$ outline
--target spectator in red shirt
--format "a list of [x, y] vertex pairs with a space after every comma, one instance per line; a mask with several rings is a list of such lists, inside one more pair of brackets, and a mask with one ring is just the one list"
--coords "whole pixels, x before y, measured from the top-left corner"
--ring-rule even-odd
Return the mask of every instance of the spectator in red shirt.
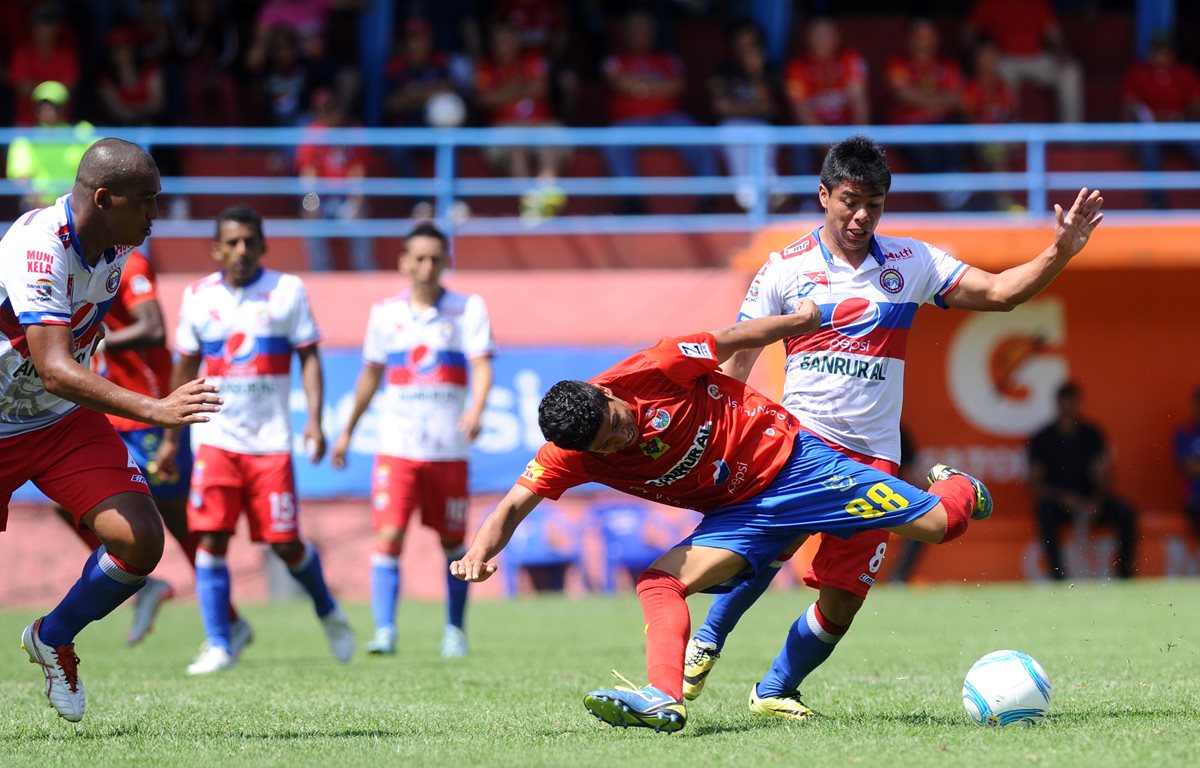
[[99, 89], [100, 100], [105, 121], [111, 125], [134, 126], [154, 125], [161, 122], [165, 103], [163, 70], [156, 61], [142, 59], [135, 47], [135, 39], [133, 31], [127, 28], [116, 28], [105, 39], [105, 45], [108, 55], [108, 65], [100, 78]]
[[[1167, 35], [1158, 35], [1151, 42], [1147, 58], [1132, 65], [1123, 82], [1123, 111], [1126, 119], [1141, 122], [1179, 122], [1197, 119], [1200, 115], [1200, 80], [1195, 69], [1181, 63], [1177, 60], [1173, 44]], [[1142, 167], [1145, 171], [1162, 171], [1163, 144], [1143, 141], [1137, 145]], [[1189, 156], [1194, 164], [1200, 168], [1200, 142], [1185, 142], [1179, 145]], [[1157, 208], [1169, 207], [1163, 189], [1149, 189], [1148, 194], [1151, 205]]]
[[[940, 37], [936, 26], [926, 18], [912, 21], [909, 31], [907, 55], [893, 57], [887, 64], [887, 86], [891, 101], [889, 123], [905, 125], [930, 125], [957, 122], [960, 118], [963, 90], [963, 75], [957, 63], [939, 55]], [[931, 144], [927, 145], [904, 145], [902, 151], [918, 171], [926, 173], [949, 173], [961, 170], [961, 154], [959, 146], [954, 144]], [[969, 194], [960, 190], [951, 190], [938, 194], [944, 207], [952, 209], [962, 208]]]
[[[476, 72], [476, 97], [487, 125], [495, 127], [542, 127], [558, 125], [547, 100], [548, 72], [545, 56], [535, 51], [523, 52], [515, 28], [503, 21], [493, 21], [490, 30], [490, 56], [479, 63]], [[489, 147], [486, 154], [491, 162], [506, 174], [518, 178], [532, 178], [535, 174], [540, 183], [551, 184], [556, 178], [563, 151], [559, 147], [541, 146], [532, 151], [528, 146]], [[534, 169], [532, 155], [536, 155], [536, 173]]]
[[[866, 125], [870, 120], [867, 86], [867, 64], [858, 52], [842, 46], [839, 28], [831, 18], [819, 17], [812, 20], [805, 29], [805, 53], [790, 59], [785, 71], [785, 90], [793, 121], [799, 125]], [[795, 147], [793, 164], [796, 174], [814, 173], [814, 147]]]
[[[366, 155], [361, 146], [351, 144], [343, 145], [304, 144], [297, 149], [296, 162], [298, 173], [303, 180], [334, 179], [351, 181], [364, 178], [366, 170]], [[360, 193], [351, 191], [322, 194], [311, 190], [302, 199], [302, 216], [312, 219], [350, 220], [363, 218], [365, 201]], [[330, 128], [345, 127], [347, 123], [345, 107], [333, 92], [323, 87], [313, 92], [312, 103], [315, 118], [307, 128], [315, 134]], [[326, 236], [309, 237], [310, 266], [313, 271], [325, 271], [333, 269], [333, 256]], [[351, 267], [358, 270], [375, 270], [376, 266], [371, 243], [367, 238], [350, 236]]]
[[[603, 63], [603, 71], [609, 90], [610, 125], [617, 126], [683, 127], [697, 124], [681, 110], [679, 99], [684, 87], [684, 74], [682, 62], [676, 54], [655, 50], [657, 24], [652, 14], [636, 9], [624, 17], [621, 28], [621, 50], [608, 56]], [[629, 177], [637, 175], [636, 148], [632, 146], [607, 146], [604, 150], [610, 173], [616, 177]], [[716, 156], [709, 146], [684, 146], [680, 150], [693, 175], [709, 177], [717, 174]], [[624, 212], [637, 213], [645, 211], [644, 201], [639, 198], [626, 200], [623, 205]], [[706, 198], [699, 201], [698, 208], [708, 209], [713, 202]]]
[[62, 27], [59, 12], [54, 6], [46, 4], [36, 9], [33, 15], [28, 40], [17, 46], [12, 53], [9, 71], [9, 81], [13, 89], [14, 109], [16, 124], [24, 126], [33, 125], [37, 122], [34, 102], [31, 97], [34, 88], [39, 84], [46, 81], [60, 82], [73, 92], [79, 80], [80, 72], [79, 62], [75, 47]]
[[996, 41], [1002, 51], [1001, 72], [1019, 97], [1019, 85], [1026, 81], [1055, 90], [1059, 121], [1064, 122], [1082, 122], [1084, 118], [1083, 76], [1081, 67], [1068, 51], [1057, 16], [1049, 0], [978, 0], [967, 20], [964, 30], [968, 49], [973, 49], [981, 37]]
[[242, 125], [241, 109], [237, 82], [233, 74], [239, 51], [239, 37], [236, 25], [224, 23], [217, 13], [216, 0], [191, 0], [173, 32], [174, 45], [181, 58], [185, 97], [184, 110], [184, 122], [191, 125], [209, 125], [232, 126]]
[[[764, 38], [760, 29], [752, 23], [744, 23], [734, 28], [730, 42], [730, 57], [709, 81], [712, 107], [722, 126], [768, 126], [777, 119], [781, 111], [779, 84], [775, 73], [768, 64]], [[748, 146], [727, 143], [724, 148], [729, 174], [739, 180], [739, 186], [735, 196], [739, 205], [746, 210], [754, 206], [757, 191], [751, 184], [750, 150]], [[767, 181], [769, 187], [775, 179], [777, 147], [770, 144], [766, 149]]]
[[[1000, 74], [1000, 48], [991, 40], [981, 40], [974, 53], [974, 75], [965, 85], [962, 96], [962, 108], [965, 119], [970, 123], [983, 124], [996, 124], [1009, 122], [1013, 119], [1014, 99], [1012, 89]], [[975, 156], [983, 170], [993, 172], [1004, 172], [1010, 169], [1010, 145], [1000, 142], [975, 145]], [[977, 193], [972, 196], [973, 206], [985, 210], [991, 209], [1012, 210], [1021, 208], [1006, 190], [998, 193]]]

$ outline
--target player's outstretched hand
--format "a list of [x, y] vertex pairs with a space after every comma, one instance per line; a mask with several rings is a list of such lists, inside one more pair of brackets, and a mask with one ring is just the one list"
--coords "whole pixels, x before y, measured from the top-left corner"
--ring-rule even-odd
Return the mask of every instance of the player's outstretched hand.
[[174, 428], [196, 423], [207, 422], [210, 418], [209, 414], [218, 412], [223, 401], [217, 394], [218, 390], [216, 385], [206, 383], [203, 377], [188, 382], [158, 401], [153, 423], [166, 428]]
[[1086, 187], [1081, 189], [1069, 211], [1064, 212], [1060, 205], [1055, 204], [1054, 208], [1056, 217], [1055, 242], [1061, 255], [1070, 258], [1080, 252], [1086, 245], [1092, 233], [1105, 216], [1102, 211], [1103, 199], [1099, 190], [1090, 190]]
[[336, 469], [340, 470], [345, 468], [347, 464], [347, 456], [351, 438], [349, 434], [343, 431], [336, 440], [331, 450], [330, 456], [332, 466]]
[[486, 580], [498, 569], [494, 563], [489, 563], [468, 551], [462, 559], [451, 562], [450, 567], [450, 574], [461, 580], [469, 582], [481, 582]]
[[327, 441], [320, 425], [309, 422], [305, 427], [303, 433], [304, 446], [309, 459], [312, 464], [318, 464], [325, 455], [327, 448]]

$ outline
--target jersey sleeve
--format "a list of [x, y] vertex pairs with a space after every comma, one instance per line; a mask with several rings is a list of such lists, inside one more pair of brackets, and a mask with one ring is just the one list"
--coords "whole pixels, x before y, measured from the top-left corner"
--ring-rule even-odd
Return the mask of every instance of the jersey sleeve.
[[296, 282], [288, 339], [294, 348], [298, 348], [313, 344], [320, 340], [320, 333], [313, 314], [305, 286], [299, 278], [294, 278]]
[[534, 459], [529, 462], [523, 472], [517, 480], [517, 484], [541, 497], [552, 500], [558, 500], [566, 490], [588, 482], [581, 458], [578, 452], [568, 452], [550, 443], [545, 443], [539, 450]]
[[363, 352], [363, 362], [368, 365], [381, 367], [386, 365], [387, 357], [386, 335], [387, 331], [382, 304], [374, 304], [370, 312], [364, 337]]
[[[7, 288], [12, 310], [21, 325], [69, 325], [71, 319], [70, 278], [69, 255], [60, 242], [50, 234], [26, 227], [4, 243], [4, 250], [0, 254], [0, 279]], [[22, 227], [20, 221], [13, 227]]]
[[926, 244], [930, 258], [930, 279], [928, 284], [931, 290], [927, 296], [923, 297], [923, 301], [927, 304], [931, 301], [941, 308], [947, 308], [944, 297], [957, 286], [970, 267], [944, 251], [934, 246]]
[[655, 345], [637, 354], [627, 362], [630, 371], [643, 371], [649, 368], [659, 371], [677, 384], [687, 385], [699, 377], [718, 370], [720, 366], [717, 357], [717, 347], [714, 335], [706, 332], [687, 336], [664, 338]]
[[495, 350], [495, 343], [492, 333], [488, 311], [485, 303], [479, 295], [471, 295], [465, 304], [462, 322], [462, 335], [463, 351], [467, 358], [471, 358], [494, 355]]
[[192, 323], [197, 301], [195, 286], [189, 286], [184, 292], [180, 306], [176, 328], [174, 345], [177, 352], [183, 355], [193, 356], [199, 354], [201, 350], [200, 340]]
[[768, 261], [764, 263], [752, 281], [739, 311], [737, 321], [785, 314], [784, 305], [780, 288], [782, 259], [773, 254]]
[[118, 301], [128, 309], [148, 301], [157, 299], [155, 276], [148, 260], [136, 254], [130, 256], [126, 264], [118, 292]]

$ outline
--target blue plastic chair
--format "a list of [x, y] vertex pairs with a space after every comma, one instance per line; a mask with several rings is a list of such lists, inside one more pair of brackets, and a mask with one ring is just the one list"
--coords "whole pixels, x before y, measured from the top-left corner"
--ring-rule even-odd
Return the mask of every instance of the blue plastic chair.
[[519, 572], [524, 569], [530, 572], [536, 589], [541, 583], [549, 583], [548, 590], [561, 591], [566, 572], [572, 565], [582, 572], [581, 561], [582, 544], [580, 526], [552, 506], [543, 505], [535, 510], [519, 525], [505, 549], [502, 557], [505, 591], [510, 598], [519, 593]]
[[589, 509], [589, 517], [599, 534], [603, 549], [603, 588], [605, 592], [615, 592], [619, 572], [628, 574], [631, 583], [636, 582], [637, 576], [681, 538], [676, 526], [661, 518], [652, 505], [620, 501], [597, 504]]

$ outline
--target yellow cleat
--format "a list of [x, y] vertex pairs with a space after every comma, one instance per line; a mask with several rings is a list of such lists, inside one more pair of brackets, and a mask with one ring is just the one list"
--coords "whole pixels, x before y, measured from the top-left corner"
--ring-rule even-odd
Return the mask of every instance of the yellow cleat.
[[819, 713], [807, 706], [801, 701], [799, 691], [776, 696], [760, 697], [757, 691], [757, 683], [752, 688], [749, 699], [749, 708], [752, 713], [795, 720], [808, 720], [820, 716]]
[[686, 700], [693, 700], [699, 697], [705, 684], [708, 675], [720, 657], [720, 653], [716, 650], [715, 646], [711, 647], [707, 644], [700, 645], [693, 637], [687, 645], [684, 664], [683, 694]]

